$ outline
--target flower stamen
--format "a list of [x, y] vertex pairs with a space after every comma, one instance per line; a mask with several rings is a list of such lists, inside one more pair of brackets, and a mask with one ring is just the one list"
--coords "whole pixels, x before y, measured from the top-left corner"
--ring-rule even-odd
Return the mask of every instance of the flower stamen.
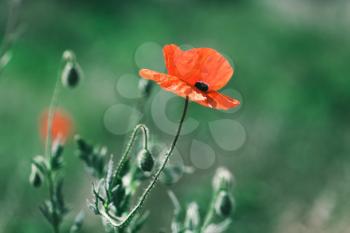
[[195, 87], [199, 90], [205, 92], [207, 92], [209, 88], [208, 85], [203, 82], [198, 81], [198, 82], [195, 83]]

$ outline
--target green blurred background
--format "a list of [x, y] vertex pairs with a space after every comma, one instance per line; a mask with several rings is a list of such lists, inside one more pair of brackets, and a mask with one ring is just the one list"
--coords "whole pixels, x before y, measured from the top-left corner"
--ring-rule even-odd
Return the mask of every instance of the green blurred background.
[[[13, 59], [0, 75], [0, 232], [49, 232], [49, 226], [38, 212], [38, 206], [46, 195], [46, 191], [33, 189], [28, 182], [30, 160], [34, 155], [43, 153], [43, 145], [38, 134], [38, 120], [41, 113], [49, 104], [63, 51], [68, 48], [74, 50], [84, 71], [84, 82], [75, 91], [63, 90], [60, 105], [74, 118], [75, 130], [93, 142], [107, 145], [110, 151], [118, 156], [125, 143], [126, 136], [113, 134], [106, 128], [103, 120], [107, 109], [116, 104], [135, 105], [136, 98], [126, 98], [118, 93], [118, 79], [125, 74], [137, 75], [138, 69], [135, 53], [146, 41], [161, 45], [172, 43], [214, 48], [233, 59], [236, 73], [229, 85], [243, 102], [238, 111], [228, 113], [216, 111], [191, 104], [189, 114], [201, 124], [199, 128], [179, 141], [178, 147], [186, 165], [192, 166], [189, 154], [192, 138], [205, 143], [215, 151], [215, 160], [207, 169], [199, 169], [192, 175], [186, 176], [172, 187], [181, 202], [199, 201], [203, 213], [210, 198], [211, 180], [216, 168], [225, 165], [234, 173], [236, 182], [234, 193], [237, 206], [229, 232], [251, 233], [256, 232], [349, 232], [350, 153], [350, 85], [349, 76], [350, 46], [350, 2], [345, 0], [220, 0], [153, 0], [149, 1], [47, 0], [25, 1], [20, 9], [21, 34], [12, 47]], [[101, 223], [86, 207], [86, 199], [91, 196], [90, 189], [91, 179], [85, 172], [82, 164], [74, 153], [75, 145], [70, 139], [65, 153], [66, 165], [66, 184], [64, 192], [71, 212], [68, 216], [69, 221], [81, 209], [88, 210], [83, 232], [103, 232]], [[142, 232], [157, 232], [161, 227], [168, 233], [173, 209], [164, 186], [158, 186], [153, 192], [145, 207], [151, 210], [150, 220]], [[232, 119], [244, 127], [244, 145], [232, 151], [223, 149], [218, 145], [208, 129], [208, 122]], [[145, 106], [143, 121], [149, 125], [155, 140], [168, 144], [172, 138], [156, 126], [150, 113], [151, 105], [160, 90], [157, 86]], [[172, 121], [177, 121], [182, 102], [180, 98], [170, 100], [166, 111]], [[0, 0], [0, 33], [4, 33], [8, 10], [8, 1]], [[220, 138], [236, 140], [230, 132], [221, 131]], [[128, 115], [121, 113], [117, 125], [128, 121]], [[130, 85], [130, 93], [138, 89]]]

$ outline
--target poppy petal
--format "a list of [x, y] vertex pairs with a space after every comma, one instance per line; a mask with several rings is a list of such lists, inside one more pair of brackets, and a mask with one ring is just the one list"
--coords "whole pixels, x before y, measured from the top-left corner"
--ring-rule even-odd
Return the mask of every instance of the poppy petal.
[[216, 109], [227, 110], [231, 108], [233, 108], [239, 105], [240, 104], [239, 100], [231, 98], [231, 97], [224, 95], [218, 92], [211, 92], [207, 94], [207, 100], [203, 101], [199, 101], [198, 103], [207, 107], [215, 108]]
[[169, 75], [177, 76], [178, 78], [179, 74], [178, 71], [175, 65], [175, 57], [180, 56], [178, 55], [182, 52], [180, 48], [177, 46], [173, 44], [171, 44], [163, 47], [163, 53], [165, 61], [165, 64]]
[[[67, 113], [62, 110], [55, 110], [53, 114], [51, 130], [51, 135], [50, 135], [53, 141], [58, 140], [58, 139], [63, 141], [62, 142], [66, 141], [66, 140], [71, 133], [72, 131], [73, 124], [71, 118]], [[47, 109], [42, 115], [40, 121], [40, 132], [43, 140], [46, 140], [48, 128], [49, 118], [49, 113]]]
[[234, 73], [233, 69], [229, 63], [226, 58], [216, 51], [212, 49], [208, 48], [204, 48], [202, 49], [198, 49], [198, 53], [200, 54], [201, 58], [199, 68], [200, 66], [200, 80], [208, 85], [210, 90], [218, 90], [225, 86], [229, 81]]
[[177, 45], [172, 44], [170, 45], [166, 45], [163, 49], [164, 56], [167, 69], [169, 74], [178, 77], [193, 86], [194, 86], [196, 82], [204, 82], [209, 86], [209, 90], [219, 90], [228, 83], [233, 74], [233, 69], [227, 60], [219, 53], [215, 50], [210, 48], [196, 48], [184, 51], [182, 51]]
[[140, 76], [146, 79], [155, 81], [162, 88], [167, 91], [173, 92], [174, 93], [184, 98], [188, 96], [189, 100], [197, 102], [198, 101], [205, 101], [207, 98], [205, 94], [197, 90], [187, 83], [176, 77], [167, 74], [161, 73], [146, 69], [141, 69], [139, 73]]

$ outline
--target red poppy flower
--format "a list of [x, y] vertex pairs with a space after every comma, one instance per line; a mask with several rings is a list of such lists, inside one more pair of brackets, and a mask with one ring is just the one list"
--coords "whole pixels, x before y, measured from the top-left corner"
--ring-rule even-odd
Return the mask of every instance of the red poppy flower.
[[196, 48], [185, 51], [181, 50], [178, 46], [172, 44], [170, 45], [166, 45], [163, 49], [166, 67], [168, 71], [168, 74], [161, 73], [147, 69], [141, 69], [139, 73], [143, 78], [155, 81], [161, 88], [174, 93], [182, 97], [187, 97], [188, 95], [189, 100], [193, 101], [207, 107], [225, 110], [238, 106], [240, 103], [239, 101], [230, 97], [219, 93], [218, 90], [224, 87], [229, 81], [234, 73], [233, 69], [227, 60], [223, 56], [213, 49], [209, 48]]
[[[70, 135], [72, 128], [72, 121], [70, 117], [67, 113], [62, 110], [57, 110], [53, 113], [52, 124], [51, 133], [51, 137], [52, 141], [60, 140], [60, 142], [65, 142], [69, 135]], [[41, 115], [40, 122], [40, 133], [43, 139], [44, 140], [45, 140], [47, 136], [47, 132], [48, 128], [47, 129], [49, 115], [48, 111], [46, 111]]]

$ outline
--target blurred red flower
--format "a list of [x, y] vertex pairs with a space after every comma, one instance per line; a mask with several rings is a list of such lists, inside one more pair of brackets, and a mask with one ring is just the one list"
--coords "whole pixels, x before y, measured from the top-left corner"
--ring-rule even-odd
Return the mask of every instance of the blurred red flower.
[[228, 96], [221, 94], [217, 91], [225, 86], [229, 81], [234, 73], [233, 69], [227, 60], [219, 53], [215, 50], [210, 48], [195, 48], [185, 51], [181, 50], [178, 46], [173, 44], [169, 45], [166, 45], [163, 49], [166, 67], [168, 71], [168, 74], [161, 73], [147, 69], [141, 69], [139, 73], [143, 78], [155, 81], [161, 88], [174, 93], [182, 97], [188, 96], [189, 100], [193, 101], [207, 107], [226, 110], [237, 106], [241, 103], [239, 101]]
[[[61, 109], [58, 109], [54, 111], [52, 120], [51, 137], [52, 141], [60, 140], [63, 144], [71, 133], [73, 125], [71, 118], [68, 113], [67, 113]], [[49, 113], [47, 109], [41, 114], [40, 121], [40, 133], [44, 141], [45, 139], [46, 141], [47, 134], [47, 130]]]

